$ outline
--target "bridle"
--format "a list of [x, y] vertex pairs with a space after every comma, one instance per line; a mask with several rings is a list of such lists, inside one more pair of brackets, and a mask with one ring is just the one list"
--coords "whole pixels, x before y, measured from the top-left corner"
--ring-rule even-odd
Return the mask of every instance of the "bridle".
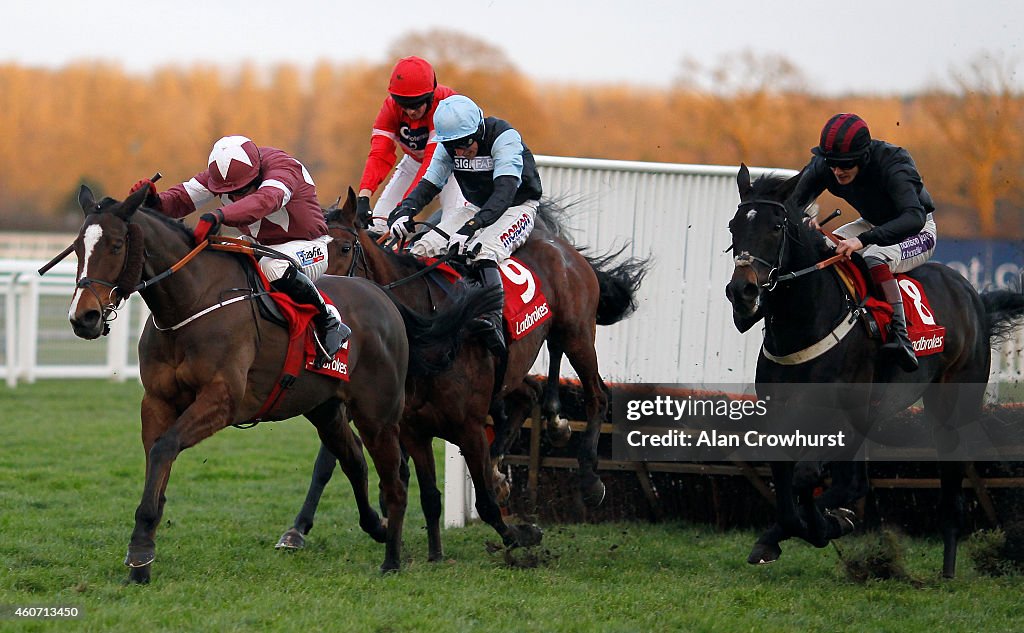
[[775, 289], [780, 282], [800, 275], [793, 273], [781, 276], [779, 274], [786, 251], [791, 224], [786, 213], [786, 208], [784, 204], [775, 200], [763, 199], [754, 199], [741, 202], [738, 206], [739, 210], [746, 206], [764, 204], [778, 207], [783, 210], [783, 221], [776, 226], [783, 229], [782, 235], [774, 263], [768, 261], [760, 257], [753, 255], [747, 251], [739, 252], [734, 258], [734, 265], [738, 268], [751, 266], [756, 262], [768, 268], [767, 280], [759, 286], [765, 288], [770, 292]]
[[[124, 305], [127, 297], [147, 286], [149, 282], [140, 283], [145, 258], [144, 237], [142, 227], [125, 220], [127, 228], [124, 247], [126, 251], [124, 262], [116, 281], [112, 283], [107, 281], [90, 277], [81, 277], [76, 282], [76, 288], [89, 291], [100, 305], [103, 327], [103, 335], [109, 334], [109, 322], [115, 320], [118, 312]], [[106, 300], [102, 299], [94, 286], [103, 286], [108, 289]]]

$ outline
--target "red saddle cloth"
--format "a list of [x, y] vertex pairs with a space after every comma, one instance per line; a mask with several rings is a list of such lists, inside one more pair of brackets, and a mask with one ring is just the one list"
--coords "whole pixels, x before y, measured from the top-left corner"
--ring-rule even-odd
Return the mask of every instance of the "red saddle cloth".
[[[923, 287], [916, 279], [904, 274], [895, 274], [902, 294], [908, 332], [916, 356], [925, 356], [941, 352], [944, 348], [946, 327], [938, 324], [936, 316], [931, 307]], [[884, 342], [888, 339], [888, 326], [892, 318], [892, 308], [890, 304], [869, 294], [867, 280], [859, 267], [851, 261], [847, 260], [836, 264], [840, 274], [853, 284], [857, 300], [867, 297], [864, 304], [879, 327]]]
[[[518, 340], [529, 334], [532, 330], [551, 317], [551, 311], [538, 278], [524, 263], [514, 257], [508, 259], [499, 266], [503, 283], [504, 297], [503, 315], [508, 335], [514, 340]], [[435, 269], [453, 284], [461, 277], [458, 272], [446, 264], [442, 264]], [[436, 260], [432, 258], [423, 258], [424, 263], [431, 264]]]

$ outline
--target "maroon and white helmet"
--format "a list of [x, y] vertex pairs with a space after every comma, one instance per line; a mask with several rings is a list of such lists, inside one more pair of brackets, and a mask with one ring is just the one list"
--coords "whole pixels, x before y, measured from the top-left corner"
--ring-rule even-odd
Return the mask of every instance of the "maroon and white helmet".
[[226, 194], [243, 188], [254, 180], [260, 173], [260, 157], [257, 145], [247, 137], [236, 135], [223, 137], [215, 143], [208, 159], [209, 182], [207, 188], [214, 194]]

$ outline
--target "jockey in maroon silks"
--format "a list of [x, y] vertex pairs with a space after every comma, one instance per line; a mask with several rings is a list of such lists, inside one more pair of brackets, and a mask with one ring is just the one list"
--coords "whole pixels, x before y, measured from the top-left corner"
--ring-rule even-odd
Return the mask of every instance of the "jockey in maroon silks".
[[[437, 84], [435, 73], [430, 64], [422, 58], [411, 56], [400, 59], [394, 68], [389, 82], [388, 93], [373, 124], [369, 153], [360, 182], [357, 200], [357, 213], [360, 221], [369, 223], [372, 217], [371, 231], [381, 234], [388, 231], [387, 217], [421, 178], [436, 148], [433, 116], [439, 101], [456, 93], [451, 87]], [[441, 209], [462, 206], [466, 201], [456, 183], [450, 181], [440, 192]], [[378, 214], [372, 215], [369, 201], [397, 161], [396, 148], [400, 148], [405, 153], [377, 201]]]
[[[836, 249], [838, 254], [862, 253], [873, 281], [894, 309], [890, 327], [891, 339], [881, 348], [906, 372], [917, 368], [918, 362], [907, 332], [904, 308], [898, 283], [893, 274], [906, 272], [928, 261], [933, 255], [936, 244], [936, 225], [933, 217], [934, 203], [908, 150], [880, 140], [872, 140], [867, 124], [856, 114], [843, 113], [832, 116], [821, 132], [819, 145], [811, 150], [814, 156], [804, 168], [791, 200], [799, 208], [806, 207], [825, 190], [847, 201], [862, 217], [833, 231], [841, 240]], [[813, 217], [807, 221], [817, 229], [818, 225]]]
[[317, 308], [318, 314], [314, 320], [323, 333], [322, 347], [318, 353], [318, 363], [323, 364], [335, 355], [350, 333], [333, 306], [326, 304], [313, 282], [327, 270], [329, 237], [312, 177], [301, 163], [282, 150], [270, 147], [259, 147], [245, 136], [226, 136], [215, 143], [208, 159], [208, 167], [188, 181], [157, 194], [152, 182], [144, 179], [133, 185], [131, 192], [149, 184], [151, 193], [146, 204], [173, 218], [182, 218], [219, 195], [220, 208], [202, 215], [194, 230], [196, 242], [201, 242], [224, 225], [233, 227], [260, 244], [274, 248], [291, 258], [261, 257], [258, 265], [275, 290], [285, 293], [298, 303], [309, 304]]

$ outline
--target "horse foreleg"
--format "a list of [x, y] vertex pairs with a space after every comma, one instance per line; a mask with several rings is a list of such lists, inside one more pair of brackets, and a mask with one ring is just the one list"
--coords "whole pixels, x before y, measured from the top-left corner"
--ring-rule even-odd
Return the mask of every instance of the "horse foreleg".
[[498, 533], [506, 547], [531, 546], [539, 543], [543, 533], [535, 526], [527, 524], [508, 526], [503, 519], [496, 497], [493, 479], [493, 474], [488, 457], [487, 439], [482, 427], [478, 425], [467, 429], [462, 435], [457, 443], [464, 458], [473, 483], [476, 496], [475, 506], [480, 518]]
[[443, 511], [442, 495], [437, 485], [436, 468], [431, 442], [429, 439], [424, 440], [403, 434], [403, 444], [413, 460], [419, 486], [421, 504], [425, 519], [428, 539], [428, 561], [437, 562], [443, 559], [443, 550], [441, 540], [440, 522]]
[[788, 462], [772, 462], [771, 466], [776, 498], [777, 522], [760, 536], [748, 557], [748, 564], [764, 564], [773, 562], [781, 556], [780, 542], [794, 536], [800, 536], [806, 533], [806, 528], [798, 513], [793, 487], [793, 464]]
[[207, 387], [177, 420], [174, 409], [167, 401], [146, 395], [142, 400], [142, 427], [143, 445], [146, 452], [146, 475], [142, 497], [135, 513], [135, 523], [124, 564], [129, 567], [129, 581], [135, 583], [149, 583], [151, 576], [151, 565], [155, 558], [155, 533], [162, 517], [166, 499], [165, 494], [173, 463], [181, 451], [194, 445], [226, 426], [231, 412], [229, 392], [223, 384], [219, 383]]
[[284, 549], [295, 550], [303, 548], [305, 544], [305, 537], [311, 529], [314, 523], [315, 514], [323, 492], [331, 478], [338, 460], [322, 442], [314, 464], [311, 481], [303, 504], [294, 521], [293, 526], [286, 531], [275, 545], [275, 549]]
[[942, 574], [944, 578], [954, 578], [955, 574], [958, 540], [963, 528], [964, 518], [964, 506], [963, 483], [966, 467], [965, 462], [941, 462], [939, 466], [940, 470], [941, 494], [940, 506], [941, 528], [941, 533], [943, 541], [943, 567]]

